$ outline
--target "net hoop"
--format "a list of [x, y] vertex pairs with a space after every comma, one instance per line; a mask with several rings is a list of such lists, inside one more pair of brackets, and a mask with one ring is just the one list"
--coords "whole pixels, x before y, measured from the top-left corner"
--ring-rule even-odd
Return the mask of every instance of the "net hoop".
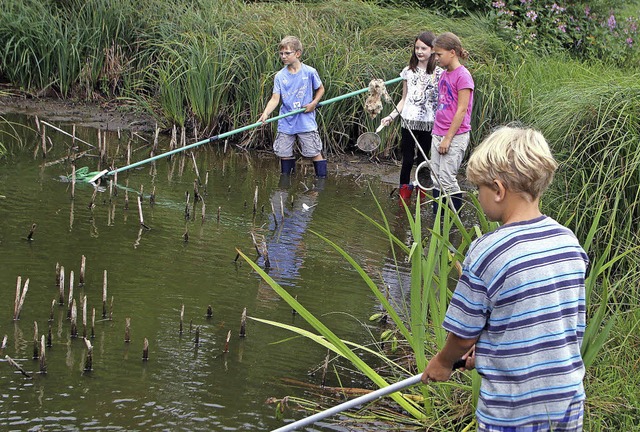
[[[433, 189], [433, 185], [431, 181], [431, 177], [430, 162], [426, 160], [421, 162], [416, 169], [415, 174], [415, 184], [424, 190], [429, 190]], [[421, 174], [426, 176], [430, 180], [428, 185], [421, 184], [419, 178]]]
[[378, 148], [380, 144], [381, 140], [378, 134], [373, 132], [365, 132], [359, 136], [357, 140], [356, 145], [359, 149], [365, 152], [371, 152]]

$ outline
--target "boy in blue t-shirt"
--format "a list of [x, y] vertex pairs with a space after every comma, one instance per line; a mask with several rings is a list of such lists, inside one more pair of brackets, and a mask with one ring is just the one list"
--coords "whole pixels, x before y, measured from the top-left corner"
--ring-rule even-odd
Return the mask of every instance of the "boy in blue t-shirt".
[[453, 364], [458, 358], [466, 359], [466, 369], [476, 368], [482, 379], [476, 414], [479, 432], [578, 431], [582, 431], [584, 394], [583, 380], [585, 369], [581, 356], [581, 345], [585, 329], [585, 280], [588, 264], [588, 257], [571, 231], [539, 211], [539, 199], [551, 182], [557, 165], [543, 136], [533, 129], [502, 127], [485, 139], [471, 155], [467, 168], [467, 178], [479, 188], [479, 202], [488, 217], [503, 224], [497, 229], [472, 242], [463, 264], [463, 271], [447, 311], [443, 326], [449, 333], [444, 348], [431, 359], [422, 376], [422, 382], [449, 380]]
[[286, 36], [279, 44], [279, 55], [285, 67], [275, 75], [273, 93], [258, 121], [264, 122], [282, 100], [280, 115], [304, 108], [305, 112], [285, 117], [278, 120], [278, 131], [273, 145], [275, 154], [281, 158], [281, 174], [292, 174], [295, 170], [294, 145], [297, 137], [299, 143], [302, 156], [311, 158], [313, 162], [316, 176], [323, 178], [327, 176], [327, 163], [322, 154], [323, 145], [318, 132], [315, 117], [315, 109], [324, 94], [324, 87], [317, 72], [314, 68], [302, 63], [300, 59], [303, 49], [299, 39], [292, 36]]

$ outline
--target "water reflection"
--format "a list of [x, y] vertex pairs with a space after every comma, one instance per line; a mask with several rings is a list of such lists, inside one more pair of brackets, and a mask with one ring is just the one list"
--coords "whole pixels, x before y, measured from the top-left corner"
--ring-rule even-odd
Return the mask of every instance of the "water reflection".
[[[316, 179], [309, 189], [304, 183], [305, 191], [291, 195], [292, 183], [295, 179], [295, 175], [281, 175], [278, 187], [273, 193], [270, 200], [274, 218], [269, 227], [271, 232], [267, 237], [266, 241], [270, 266], [266, 269], [270, 276], [282, 286], [295, 286], [299, 278], [300, 269], [304, 266], [304, 262], [307, 254], [307, 247], [304, 241], [304, 236], [312, 219], [314, 211], [319, 202], [320, 196], [324, 188], [326, 179]], [[265, 260], [262, 256], [262, 264], [265, 265]], [[278, 215], [282, 216], [279, 220]]]

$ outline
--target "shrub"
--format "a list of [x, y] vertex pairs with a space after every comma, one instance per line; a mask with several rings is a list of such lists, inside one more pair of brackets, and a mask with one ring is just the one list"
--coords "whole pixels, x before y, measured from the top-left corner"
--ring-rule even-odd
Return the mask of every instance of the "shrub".
[[511, 43], [515, 50], [531, 49], [546, 53], [563, 50], [568, 50], [583, 59], [606, 59], [620, 67], [638, 65], [637, 35], [638, 31], [638, 19], [633, 17], [617, 18], [613, 11], [592, 10], [588, 5], [571, 3], [559, 1], [551, 3], [528, 0], [496, 0], [491, 3], [489, 15], [498, 33]]

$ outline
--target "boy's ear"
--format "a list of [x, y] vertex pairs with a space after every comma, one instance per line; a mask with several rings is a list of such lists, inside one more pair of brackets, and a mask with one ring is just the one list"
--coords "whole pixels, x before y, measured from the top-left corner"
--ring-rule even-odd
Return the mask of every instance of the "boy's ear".
[[506, 190], [507, 190], [504, 184], [501, 180], [497, 179], [494, 179], [493, 183], [492, 188], [494, 192], [494, 198], [495, 202], [501, 202], [504, 198], [506, 195]]

